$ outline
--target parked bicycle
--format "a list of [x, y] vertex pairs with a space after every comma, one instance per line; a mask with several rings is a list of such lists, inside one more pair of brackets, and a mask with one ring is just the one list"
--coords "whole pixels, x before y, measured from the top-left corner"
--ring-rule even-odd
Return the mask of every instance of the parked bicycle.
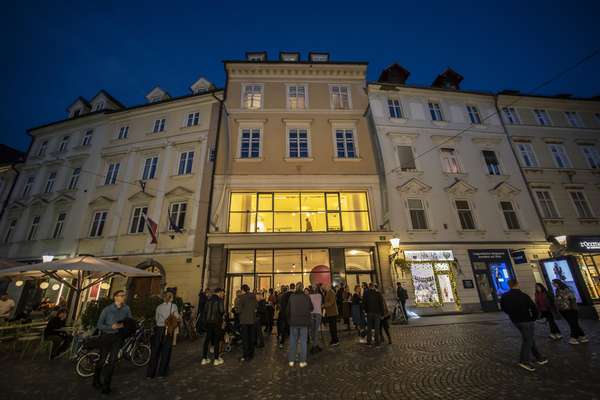
[[[136, 332], [124, 341], [117, 355], [117, 362], [124, 358], [130, 361], [136, 366], [140, 367], [148, 364], [151, 354], [150, 346], [144, 343], [145, 330], [142, 321], [138, 322]], [[99, 352], [93, 341], [98, 339], [98, 337], [90, 338], [88, 346], [85, 342], [76, 350], [76, 371], [78, 375], [85, 378], [90, 377], [94, 374], [95, 368], [100, 356]], [[96, 347], [96, 349], [88, 350], [92, 346]]]

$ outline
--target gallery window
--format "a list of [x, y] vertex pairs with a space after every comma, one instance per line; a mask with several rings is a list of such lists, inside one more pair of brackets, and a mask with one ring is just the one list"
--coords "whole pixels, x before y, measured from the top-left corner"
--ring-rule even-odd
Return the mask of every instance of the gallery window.
[[358, 157], [356, 149], [354, 133], [354, 129], [335, 129], [336, 149], [336, 154], [337, 158], [354, 158]]
[[261, 142], [261, 128], [245, 128], [241, 130], [240, 141], [239, 158], [245, 159], [254, 158], [260, 158], [261, 152], [260, 148]]
[[350, 101], [349, 86], [342, 86], [336, 85], [334, 86], [330, 86], [331, 105], [333, 109], [350, 109]]
[[287, 94], [288, 108], [292, 110], [302, 110], [306, 109], [306, 86], [302, 85], [291, 85], [287, 87]]
[[298, 129], [294, 128], [288, 130], [288, 156], [291, 158], [309, 158], [309, 146], [308, 129]]

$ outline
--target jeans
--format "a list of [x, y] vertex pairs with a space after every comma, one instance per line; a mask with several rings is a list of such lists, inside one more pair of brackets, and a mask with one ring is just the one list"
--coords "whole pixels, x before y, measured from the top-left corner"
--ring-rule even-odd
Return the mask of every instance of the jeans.
[[364, 329], [366, 324], [364, 319], [364, 315], [361, 309], [361, 306], [357, 304], [353, 304], [351, 309], [353, 324], [357, 327], [362, 330]]
[[95, 367], [94, 377], [93, 381], [94, 385], [101, 386], [109, 389], [117, 360], [118, 353], [123, 342], [123, 340], [119, 334], [102, 334], [100, 337], [100, 356]]
[[530, 353], [538, 360], [542, 360], [542, 356], [537, 349], [534, 338], [534, 322], [523, 322], [521, 323], [515, 323], [515, 325], [520, 332], [522, 337], [522, 341], [520, 353], [520, 363], [530, 363]]
[[570, 334], [571, 338], [576, 338], [580, 337], [585, 336], [585, 334], [580, 326], [578, 322], [578, 310], [561, 310], [560, 313], [568, 323], [570, 328]]
[[311, 347], [318, 347], [319, 343], [319, 334], [322, 316], [318, 313], [312, 313], [311, 316], [310, 338], [311, 342]]
[[161, 327], [155, 326], [151, 346], [151, 356], [147, 370], [147, 377], [163, 376], [167, 376], [168, 372], [172, 349], [173, 337], [165, 335], [165, 327]]
[[551, 334], [559, 334], [561, 333], [555, 321], [553, 313], [550, 311], [544, 311], [539, 314], [547, 320]]
[[327, 317], [326, 316], [329, 327], [331, 341], [330, 344], [334, 344], [339, 342], [339, 340], [337, 332], [337, 316], [329, 316], [331, 317]]
[[203, 354], [202, 358], [207, 360], [208, 356], [209, 345], [211, 344], [214, 348], [214, 358], [215, 360], [219, 358], [219, 351], [220, 343], [222, 335], [222, 330], [216, 324], [212, 323], [208, 323], [204, 325], [206, 336], [204, 341], [203, 350]]
[[299, 362], [306, 362], [307, 358], [307, 347], [308, 327], [304, 326], [290, 326], [290, 342], [288, 354], [288, 362], [294, 362], [296, 358], [297, 350], [297, 343], [300, 339], [300, 349]]
[[289, 327], [287, 323], [286, 317], [284, 316], [280, 313], [279, 317], [277, 321], [277, 331], [279, 342], [282, 346], [284, 344], [286, 336], [290, 335], [289, 334]]
[[243, 348], [243, 358], [247, 360], [252, 359], [254, 355], [254, 351], [255, 337], [256, 336], [255, 329], [255, 324], [241, 324], [241, 332]]
[[367, 343], [371, 345], [372, 339], [372, 330], [374, 330], [375, 338], [375, 344], [380, 346], [381, 338], [381, 329], [380, 331], [381, 315], [374, 313], [367, 313]]

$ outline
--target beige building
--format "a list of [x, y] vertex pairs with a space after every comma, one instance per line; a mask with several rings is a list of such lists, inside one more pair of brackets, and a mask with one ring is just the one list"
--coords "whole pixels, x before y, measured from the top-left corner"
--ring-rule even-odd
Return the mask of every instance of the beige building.
[[[522, 95], [513, 91], [504, 91], [497, 96], [498, 108], [536, 205], [540, 217], [548, 234], [554, 241], [553, 251], [557, 257], [541, 264], [545, 278], [550, 280], [560, 275], [567, 279], [576, 281], [583, 302], [600, 302], [600, 220], [600, 99], [573, 99], [567, 95], [551, 97]], [[565, 270], [570, 269], [560, 257], [572, 255], [571, 273], [560, 273], [561, 268]]]
[[327, 53], [311, 53], [305, 62], [298, 53], [281, 53], [278, 60], [268, 60], [266, 53], [248, 53], [245, 60], [225, 61], [227, 77], [226, 109], [218, 149], [211, 214], [211, 227], [208, 236], [209, 249], [209, 287], [225, 285], [230, 294], [245, 283], [256, 290], [274, 288], [301, 281], [306, 285], [320, 281], [348, 282], [351, 286], [360, 282], [379, 281], [389, 285], [389, 274], [382, 272], [387, 269], [388, 250], [380, 251], [380, 245], [388, 246], [389, 232], [382, 231], [382, 216], [380, 182], [377, 173], [375, 149], [364, 114], [369, 104], [365, 89], [366, 63], [330, 61]]

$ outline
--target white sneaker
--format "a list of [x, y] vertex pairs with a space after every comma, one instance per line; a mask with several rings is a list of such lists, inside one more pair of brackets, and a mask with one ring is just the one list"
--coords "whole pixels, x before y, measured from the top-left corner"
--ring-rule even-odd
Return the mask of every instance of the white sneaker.
[[558, 340], [562, 339], [564, 337], [560, 334], [555, 334], [555, 339]]
[[557, 339], [556, 335], [554, 334], [550, 334], [549, 337], [550, 339], [555, 340]]
[[224, 362], [225, 361], [221, 358], [219, 358], [215, 360], [214, 361], [213, 365], [216, 366], [222, 365]]
[[307, 366], [307, 362], [300, 362], [299, 365], [300, 368], [303, 368]]
[[579, 341], [577, 339], [573, 338], [572, 337], [569, 341], [569, 344], [575, 345], [579, 344]]
[[210, 363], [210, 360], [206, 358], [204, 358], [203, 360], [202, 358], [201, 365], [206, 365]]
[[289, 367], [294, 367], [294, 362], [292, 361], [288, 363]]
[[363, 338], [361, 338], [360, 340], [359, 338], [359, 343], [362, 344], [368, 343], [367, 342], [367, 340]]
[[577, 339], [580, 343], [585, 343], [589, 342], [589, 340], [586, 336], [582, 336]]

